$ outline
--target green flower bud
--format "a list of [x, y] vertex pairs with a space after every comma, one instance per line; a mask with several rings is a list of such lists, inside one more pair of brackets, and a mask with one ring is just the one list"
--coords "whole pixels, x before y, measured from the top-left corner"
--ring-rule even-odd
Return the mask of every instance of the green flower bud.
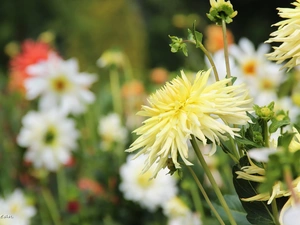
[[207, 16], [211, 21], [216, 23], [217, 25], [221, 25], [223, 20], [228, 24], [232, 22], [232, 18], [233, 18], [237, 15], [237, 11], [234, 11], [232, 4], [231, 5], [230, 1], [226, 2], [223, 0], [210, 0], [211, 7], [209, 12], [207, 15]]
[[268, 106], [264, 106], [260, 107], [256, 105], [254, 105], [254, 109], [256, 114], [261, 118], [264, 120], [268, 121], [269, 120], [273, 118], [275, 114], [274, 111], [274, 102], [271, 102]]

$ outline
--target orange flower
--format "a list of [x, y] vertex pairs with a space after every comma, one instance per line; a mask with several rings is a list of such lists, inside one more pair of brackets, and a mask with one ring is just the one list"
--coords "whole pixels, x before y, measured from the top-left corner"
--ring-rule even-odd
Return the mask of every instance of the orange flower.
[[91, 194], [96, 195], [100, 195], [104, 193], [104, 189], [103, 188], [97, 181], [87, 178], [81, 178], [78, 182], [78, 186], [81, 190], [85, 190], [90, 192]]
[[10, 72], [9, 89], [13, 91], [16, 90], [23, 92], [25, 91], [24, 85], [24, 81], [30, 76], [26, 71], [27, 66], [37, 63], [41, 60], [46, 60], [48, 57], [48, 53], [52, 51], [51, 47], [47, 44], [42, 42], [36, 42], [32, 40], [28, 39], [30, 40], [25, 40], [22, 44], [20, 53], [13, 57], [9, 63], [10, 68]]
[[122, 96], [126, 99], [136, 96], [139, 96], [143, 94], [145, 90], [144, 91], [144, 86], [141, 81], [135, 80], [133, 80], [129, 82], [124, 84], [122, 88]]
[[[209, 51], [213, 53], [221, 49], [223, 49], [224, 45], [223, 40], [223, 35], [222, 28], [221, 26], [213, 25], [209, 25], [208, 27], [207, 25], [205, 32], [206, 38], [205, 45], [208, 51]], [[230, 30], [227, 30], [227, 39], [228, 45], [234, 43], [234, 37]]]
[[150, 75], [151, 81], [152, 81], [157, 84], [162, 84], [166, 82], [168, 78], [169, 73], [166, 69], [161, 67], [156, 67], [158, 68], [154, 68], [150, 73]]

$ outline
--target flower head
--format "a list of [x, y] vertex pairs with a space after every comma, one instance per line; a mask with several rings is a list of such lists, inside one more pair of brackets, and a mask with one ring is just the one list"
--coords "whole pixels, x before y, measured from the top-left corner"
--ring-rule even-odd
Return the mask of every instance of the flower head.
[[78, 136], [78, 132], [75, 128], [75, 124], [73, 120], [66, 118], [62, 113], [52, 110], [51, 111], [41, 112], [34, 112], [32, 111], [25, 115], [22, 121], [23, 126], [17, 138], [17, 141], [20, 146], [28, 148], [25, 154], [25, 160], [32, 162], [35, 168], [44, 168], [50, 171], [56, 171], [62, 164], [66, 164], [69, 160], [71, 156], [70, 152], [77, 147], [76, 140]]
[[234, 11], [233, 8], [232, 3], [231, 5], [230, 1], [225, 2], [224, 0], [210, 0], [211, 7], [209, 12], [207, 15], [208, 18], [212, 21], [219, 25], [221, 25], [223, 20], [227, 23], [231, 23], [233, 18], [237, 15], [237, 11]]
[[162, 206], [172, 198], [176, 195], [177, 191], [176, 181], [174, 177], [167, 174], [168, 173], [167, 169], [163, 170], [157, 175], [156, 179], [151, 179], [153, 170], [154, 171], [155, 167], [151, 167], [147, 173], [141, 173], [141, 168], [142, 170], [144, 164], [145, 156], [141, 156], [132, 161], [133, 156], [129, 155], [125, 164], [122, 165], [120, 169], [120, 173], [122, 181], [120, 185], [120, 189], [123, 193], [125, 198], [132, 201], [139, 203], [143, 207], [149, 210], [149, 211], [153, 211]]
[[174, 79], [159, 90], [148, 99], [150, 106], [142, 106], [142, 110], [137, 114], [149, 118], [144, 121], [142, 126], [134, 131], [136, 134], [141, 135], [134, 142], [127, 151], [130, 152], [140, 149], [142, 150], [136, 155], [147, 154], [148, 158], [145, 164], [144, 172], [148, 170], [153, 163], [157, 162], [154, 177], [160, 169], [165, 167], [170, 156], [176, 168], [181, 168], [177, 160], [179, 155], [186, 165], [191, 165], [192, 163], [188, 161], [188, 145], [187, 141], [194, 135], [206, 145], [208, 138], [213, 144], [211, 155], [216, 149], [216, 143], [220, 143], [220, 139], [226, 139], [226, 134], [234, 137], [239, 129], [230, 127], [226, 124], [234, 124], [238, 125], [245, 124], [249, 119], [245, 112], [250, 109], [247, 105], [252, 101], [248, 97], [248, 93], [245, 89], [245, 85], [228, 86], [232, 79], [225, 79], [217, 82], [211, 85], [207, 85], [207, 81], [211, 70], [198, 72], [193, 83], [188, 80], [183, 71], [181, 72], [181, 76]]
[[100, 119], [98, 127], [98, 132], [102, 139], [101, 143], [101, 147], [105, 150], [109, 150], [112, 146], [113, 143], [124, 143], [126, 140], [127, 135], [127, 131], [125, 127], [123, 127], [121, 123], [121, 119], [119, 115], [115, 113], [111, 113], [105, 117]]
[[254, 99], [254, 103], [260, 105], [265, 105], [272, 101], [277, 101], [277, 91], [282, 82], [283, 78], [283, 72], [279, 70], [280, 66], [267, 60], [265, 54], [269, 51], [270, 47], [268, 44], [263, 43], [259, 45], [257, 50], [251, 41], [246, 38], [241, 38], [238, 43], [238, 45], [232, 45], [229, 49], [230, 54], [236, 59], [237, 63], [237, 68], [239, 68], [240, 72], [232, 75], [239, 77], [238, 79], [242, 78], [246, 84], [250, 87], [250, 94]]
[[30, 74], [27, 73], [26, 68], [30, 65], [32, 65], [44, 60], [48, 59], [49, 53], [51, 52], [55, 54], [54, 52], [49, 45], [43, 42], [36, 42], [32, 40], [27, 40], [22, 43], [21, 50], [21, 52], [12, 58], [9, 64], [10, 64], [10, 84], [9, 82], [10, 89], [23, 91], [25, 90], [24, 83], [26, 79], [30, 77]]
[[51, 54], [48, 60], [39, 63], [28, 67], [27, 72], [33, 76], [28, 78], [25, 83], [27, 93], [27, 97], [30, 101], [40, 96], [39, 107], [44, 110], [48, 110], [52, 108], [57, 108], [66, 114], [70, 113], [77, 114], [84, 112], [87, 104], [93, 102], [95, 98], [94, 94], [87, 89], [96, 81], [96, 76], [86, 73], [80, 73], [78, 70], [78, 62], [74, 59], [64, 60]]
[[300, 30], [300, 0], [296, 0], [298, 1], [291, 4], [295, 6], [295, 8], [278, 8], [279, 12], [279, 16], [285, 19], [273, 25], [278, 26], [278, 30], [270, 34], [271, 38], [265, 42], [270, 43], [275, 42], [282, 43], [277, 47], [273, 47], [274, 51], [268, 54], [267, 55], [269, 60], [273, 60], [280, 64], [287, 60], [289, 61], [282, 67], [290, 69], [300, 64], [300, 44], [299, 40]]
[[[23, 193], [20, 189], [16, 189], [12, 194], [3, 199], [0, 198], [0, 209], [1, 215], [6, 215], [12, 217], [5, 219], [1, 218], [0, 220], [1, 220], [5, 220], [4, 224], [7, 225], [11, 225], [15, 224], [22, 225], [29, 225], [31, 217], [33, 217], [36, 213], [36, 209], [27, 202], [25, 197]], [[2, 225], [1, 221], [0, 222]]]
[[110, 49], [106, 51], [105, 51], [97, 61], [96, 63], [100, 68], [105, 67], [116, 66], [114, 67], [120, 68], [124, 67], [127, 61], [127, 59], [125, 55], [121, 50], [117, 49]]
[[175, 196], [163, 205], [163, 210], [164, 214], [168, 217], [168, 225], [180, 225], [184, 224], [195, 225], [201, 225], [202, 223], [198, 214], [192, 212], [184, 202], [179, 197]]
[[287, 225], [300, 225], [300, 205], [299, 203], [292, 206], [289, 206], [287, 209], [282, 211], [280, 216], [282, 223], [282, 224]]

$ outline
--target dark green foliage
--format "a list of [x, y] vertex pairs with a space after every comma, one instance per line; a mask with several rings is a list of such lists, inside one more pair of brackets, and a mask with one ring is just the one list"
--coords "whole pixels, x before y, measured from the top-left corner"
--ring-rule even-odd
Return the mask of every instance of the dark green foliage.
[[[271, 205], [268, 205], [266, 201], [257, 201], [249, 202], [241, 200], [242, 205], [247, 213], [247, 218], [250, 223], [256, 225], [275, 225], [274, 219], [272, 215], [272, 209]], [[248, 158], [245, 156], [240, 159], [239, 165], [238, 163], [233, 168], [233, 183], [236, 191], [240, 199], [243, 198], [247, 198], [252, 197], [260, 193], [257, 190], [260, 184], [259, 183], [246, 180], [242, 179], [237, 179], [236, 171], [241, 171], [241, 168], [244, 166], [250, 165]], [[279, 211], [284, 204], [287, 200], [287, 198], [283, 197], [276, 200]]]

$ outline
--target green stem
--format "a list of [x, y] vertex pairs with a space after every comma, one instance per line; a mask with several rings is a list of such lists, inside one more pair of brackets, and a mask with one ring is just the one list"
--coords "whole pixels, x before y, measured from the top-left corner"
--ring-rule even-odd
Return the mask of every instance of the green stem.
[[203, 43], [199, 43], [200, 48], [204, 53], [208, 59], [211, 65], [215, 76], [215, 80], [218, 81], [220, 80], [218, 74], [215, 64], [211, 55], [202, 44]]
[[64, 173], [63, 169], [59, 169], [61, 170], [57, 171], [57, 175], [56, 173], [57, 178], [58, 194], [59, 198], [60, 208], [62, 210], [64, 210], [65, 206], [65, 195], [66, 185]]
[[[205, 191], [205, 190], [201, 184], [201, 183], [193, 170], [188, 166], [187, 166], [197, 185], [202, 194], [206, 201], [213, 213], [216, 217], [218, 221], [219, 221], [221, 225], [225, 225], [225, 224], [221, 217], [218, 213], [216, 209], [214, 207]], [[204, 213], [202, 214], [201, 215], [201, 216], [205, 214]]]
[[57, 210], [57, 205], [56, 205], [52, 195], [49, 190], [44, 187], [42, 187], [41, 192], [42, 190], [42, 195], [44, 199], [48, 209], [51, 217], [53, 221], [54, 225], [62, 225], [61, 221], [60, 220], [59, 212]]
[[241, 158], [240, 153], [232, 137], [230, 135], [229, 139], [230, 137], [230, 142], [233, 149], [233, 152], [236, 160], [235, 161], [235, 162], [239, 162], [240, 156]]
[[[215, 80], [218, 81], [220, 80], [218, 74], [215, 64], [211, 55], [202, 44], [203, 43], [198, 42], [200, 43], [198, 43], [200, 48], [206, 56], [208, 59], [211, 65], [215, 76]], [[196, 42], [195, 41], [185, 40], [182, 42], [193, 43], [191, 44], [196, 44]]]
[[[197, 212], [199, 212], [201, 216], [201, 220], [204, 221], [205, 221], [206, 218], [204, 210], [199, 193], [197, 187], [198, 185], [191, 184], [191, 185], [190, 189], [193, 201]], [[195, 178], [194, 176], [194, 178], [197, 184], [196, 178], [198, 177]], [[189, 170], [192, 168], [188, 168]], [[193, 172], [192, 170], [191, 174]], [[200, 184], [201, 186], [201, 183]], [[200, 190], [200, 187], [199, 188]]]
[[223, 34], [224, 50], [225, 64], [226, 66], [227, 78], [231, 78], [231, 74], [229, 60], [228, 46], [227, 37], [226, 24], [225, 20], [222, 20], [222, 28]]
[[291, 165], [285, 165], [283, 169], [284, 169], [284, 178], [288, 188], [291, 193], [291, 197], [295, 200], [294, 201], [296, 204], [300, 202], [299, 198], [295, 192], [293, 186], [292, 181], [293, 183], [293, 179], [292, 172], [290, 166]]
[[271, 204], [273, 215], [274, 220], [275, 224], [276, 225], [280, 225], [279, 218], [278, 208], [277, 206], [276, 199], [274, 199]]
[[132, 80], [134, 79], [133, 75], [132, 68], [129, 58], [126, 56], [124, 56], [125, 60], [124, 71], [125, 80], [128, 81]]
[[228, 217], [228, 219], [231, 225], [237, 225], [224, 198], [208, 166], [197, 144], [196, 139], [192, 134], [192, 136], [191, 143], [194, 149], [198, 159], [204, 170], [204, 171], [208, 178], [216, 195], [220, 202], [220, 203]]
[[113, 100], [113, 105], [114, 111], [120, 115], [121, 117], [122, 113], [122, 103], [120, 90], [120, 86], [119, 75], [117, 71], [117, 70], [112, 68], [111, 70], [110, 68], [110, 78], [111, 92]]
[[[49, 220], [48, 213], [46, 210], [49, 210], [45, 207], [39, 207], [39, 215], [41, 219], [42, 225], [46, 225]], [[39, 204], [42, 206], [45, 204], [45, 200], [42, 198], [40, 198], [38, 197]]]
[[268, 129], [268, 125], [266, 120], [263, 120], [263, 135], [265, 146], [265, 147], [269, 147], [269, 138]]

